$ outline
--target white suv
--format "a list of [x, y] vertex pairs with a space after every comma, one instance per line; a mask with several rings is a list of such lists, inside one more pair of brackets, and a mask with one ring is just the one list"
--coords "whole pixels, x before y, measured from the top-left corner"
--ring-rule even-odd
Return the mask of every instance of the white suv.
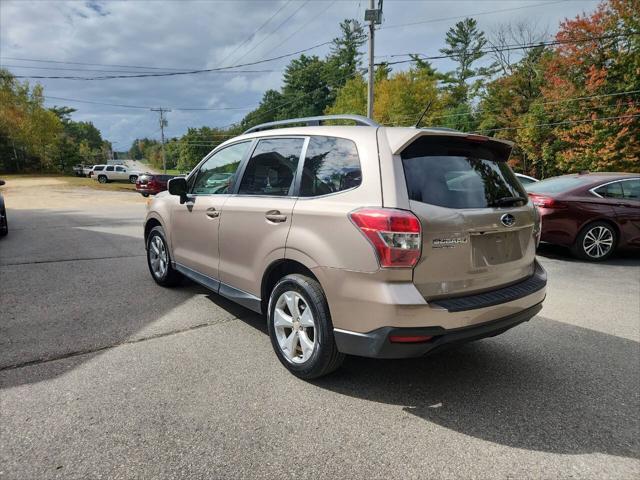
[[136, 171], [120, 165], [96, 165], [93, 169], [92, 176], [96, 178], [101, 183], [107, 183], [111, 181], [127, 181], [134, 184], [136, 183], [137, 179], [143, 172]]

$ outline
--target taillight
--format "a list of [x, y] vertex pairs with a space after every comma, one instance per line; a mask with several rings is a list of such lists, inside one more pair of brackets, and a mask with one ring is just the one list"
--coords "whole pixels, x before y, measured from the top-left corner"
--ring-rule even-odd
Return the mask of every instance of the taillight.
[[546, 196], [542, 195], [530, 194], [529, 195], [532, 200], [533, 204], [538, 207], [545, 208], [556, 208], [554, 209], [562, 208], [566, 208], [566, 205], [559, 201], [551, 197]]
[[416, 265], [421, 255], [421, 227], [419, 219], [410, 212], [402, 210], [383, 208], [376, 209], [372, 208], [363, 208], [348, 214], [353, 222], [373, 245], [377, 253], [381, 267], [412, 267]]

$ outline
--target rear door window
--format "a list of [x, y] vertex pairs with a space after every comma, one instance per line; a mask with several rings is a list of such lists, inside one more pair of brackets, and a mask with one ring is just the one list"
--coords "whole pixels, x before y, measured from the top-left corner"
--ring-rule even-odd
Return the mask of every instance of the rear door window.
[[629, 180], [621, 182], [623, 187], [624, 198], [628, 200], [640, 201], [640, 179], [632, 179], [634, 180]]
[[261, 139], [256, 146], [251, 157], [248, 162], [239, 187], [238, 194], [248, 195], [286, 196], [291, 193], [294, 179], [304, 142], [304, 138], [274, 138], [274, 139]]
[[107, 166], [106, 169], [106, 171], [112, 172], [114, 171], [114, 167], [112, 166]]
[[402, 162], [410, 200], [455, 209], [485, 208], [506, 205], [509, 199], [517, 203], [517, 198], [527, 199], [526, 193], [507, 163], [511, 148], [504, 143], [492, 141], [474, 141], [463, 138], [432, 136], [423, 136], [407, 147], [401, 154]]
[[362, 179], [360, 163], [356, 146], [353, 141], [341, 138], [318, 136], [311, 136], [306, 152], [300, 190], [300, 196], [305, 197], [319, 196], [338, 192], [359, 186]]

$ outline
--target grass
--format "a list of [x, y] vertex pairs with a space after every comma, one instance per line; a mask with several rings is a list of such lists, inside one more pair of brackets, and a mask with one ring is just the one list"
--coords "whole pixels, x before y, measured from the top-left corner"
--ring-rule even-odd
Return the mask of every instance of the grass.
[[57, 174], [0, 174], [0, 178], [7, 182], [7, 187], [9, 187], [12, 180], [29, 179], [37, 179], [54, 178], [57, 180], [64, 182], [65, 186], [74, 187], [87, 187], [98, 190], [109, 191], [135, 191], [135, 184], [132, 184], [124, 182], [113, 182], [105, 184], [101, 184], [97, 181], [91, 178]]

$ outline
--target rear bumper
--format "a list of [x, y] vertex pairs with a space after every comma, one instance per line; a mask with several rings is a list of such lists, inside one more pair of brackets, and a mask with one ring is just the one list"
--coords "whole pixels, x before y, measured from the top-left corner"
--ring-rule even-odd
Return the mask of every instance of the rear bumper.
[[[541, 310], [542, 304], [538, 304], [512, 315], [489, 322], [469, 327], [448, 330], [440, 327], [405, 328], [389, 327], [383, 327], [367, 333], [360, 333], [334, 329], [335, 340], [339, 351], [345, 353], [359, 356], [377, 358], [404, 358], [417, 357], [453, 346], [501, 334], [519, 324], [529, 320]], [[392, 336], [432, 336], [430, 340], [420, 343], [393, 343], [388, 339]]]
[[154, 195], [160, 192], [161, 190], [145, 188], [140, 188], [136, 186], [136, 191], [139, 193], [143, 194], [147, 194]]

